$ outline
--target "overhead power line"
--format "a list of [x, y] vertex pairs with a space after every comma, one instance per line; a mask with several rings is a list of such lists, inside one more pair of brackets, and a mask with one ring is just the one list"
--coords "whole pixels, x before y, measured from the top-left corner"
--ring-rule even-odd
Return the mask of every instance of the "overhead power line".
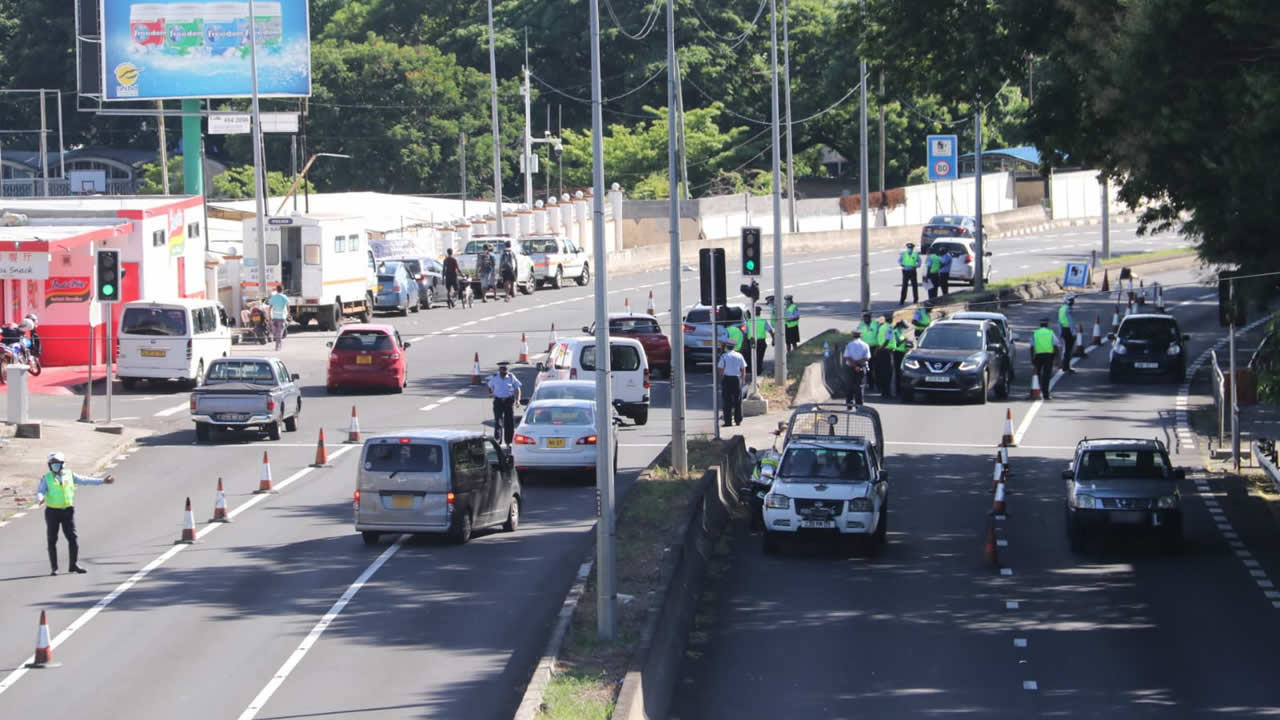
[[[726, 50], [733, 50], [740, 46], [750, 35], [755, 28], [768, 3], [768, 0], [761, 0], [756, 12], [749, 25], [742, 33], [733, 36], [729, 41], [729, 46]], [[701, 14], [697, 7], [696, 6], [696, 1], [689, 4], [700, 23], [709, 31], [718, 35], [719, 34]]]
[[614, 23], [618, 29], [623, 35], [633, 40], [643, 40], [650, 34], [656, 25], [660, 9], [663, 7], [662, 0], [655, 0], [651, 11], [649, 15], [646, 19], [640, 31], [635, 34], [630, 33], [624, 28], [615, 11], [610, 0], [605, 0], [605, 4], [608, 12]]

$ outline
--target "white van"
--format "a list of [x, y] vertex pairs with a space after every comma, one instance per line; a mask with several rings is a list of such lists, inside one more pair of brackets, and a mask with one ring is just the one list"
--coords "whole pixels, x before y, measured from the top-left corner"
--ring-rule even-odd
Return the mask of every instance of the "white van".
[[[650, 401], [650, 370], [643, 345], [634, 338], [610, 337], [611, 354], [610, 361], [612, 401], [619, 414], [630, 418], [638, 425], [646, 425]], [[535, 389], [546, 380], [592, 379], [595, 371], [595, 337], [581, 337], [561, 341], [552, 349], [546, 363], [538, 363]]]
[[162, 381], [176, 379], [194, 387], [202, 382], [206, 369], [214, 359], [231, 354], [231, 335], [225, 310], [219, 302], [201, 299], [175, 299], [162, 301], [135, 301], [126, 303], [123, 309], [117, 334], [117, 373], [125, 389], [132, 389], [141, 380]]

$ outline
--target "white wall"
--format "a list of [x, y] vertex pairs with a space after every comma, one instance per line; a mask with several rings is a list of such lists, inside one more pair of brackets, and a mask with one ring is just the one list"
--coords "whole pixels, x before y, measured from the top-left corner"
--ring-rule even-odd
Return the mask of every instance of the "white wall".
[[[1052, 215], [1053, 219], [1089, 217], [1101, 217], [1102, 199], [1098, 170], [1053, 173], [1050, 185], [1050, 195]], [[1111, 213], [1125, 211], [1126, 207], [1117, 200], [1117, 183], [1109, 183], [1108, 190]]]

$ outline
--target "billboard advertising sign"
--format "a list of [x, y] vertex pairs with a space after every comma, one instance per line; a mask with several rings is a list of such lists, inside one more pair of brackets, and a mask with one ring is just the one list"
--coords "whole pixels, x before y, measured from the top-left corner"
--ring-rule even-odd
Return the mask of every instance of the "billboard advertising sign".
[[[104, 99], [113, 101], [194, 98], [248, 97], [251, 93], [249, 2], [220, 2], [101, 0]], [[308, 1], [302, 0], [254, 1], [259, 94], [263, 96], [307, 96], [311, 91]]]

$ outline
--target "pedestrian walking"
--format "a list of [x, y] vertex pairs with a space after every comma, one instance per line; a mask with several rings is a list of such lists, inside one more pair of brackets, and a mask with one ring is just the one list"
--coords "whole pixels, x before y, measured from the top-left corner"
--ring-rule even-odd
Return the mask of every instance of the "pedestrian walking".
[[941, 253], [937, 250], [931, 247], [931, 251], [927, 258], [927, 264], [926, 279], [929, 285], [928, 294], [929, 299], [933, 300], [937, 298], [941, 283], [940, 275], [942, 264]]
[[877, 344], [872, 350], [873, 354], [874, 372], [877, 387], [882, 397], [890, 397], [892, 392], [892, 383], [894, 374], [892, 364], [892, 353], [891, 346], [893, 334], [893, 314], [888, 312], [883, 315], [883, 319], [877, 326]]
[[728, 342], [724, 342], [725, 350], [720, 356], [717, 363], [717, 372], [720, 378], [722, 395], [723, 421], [724, 427], [729, 427], [734, 424], [741, 425], [742, 415], [742, 388], [743, 376], [746, 370], [746, 361], [742, 354], [732, 347]]
[[1071, 365], [1071, 360], [1076, 340], [1074, 332], [1074, 320], [1071, 312], [1073, 308], [1076, 295], [1068, 294], [1064, 299], [1064, 303], [1059, 307], [1058, 318], [1060, 326], [1061, 341], [1063, 348], [1062, 369], [1064, 373], [1075, 373]]
[[446, 250], [446, 257], [443, 263], [443, 272], [446, 288], [447, 301], [448, 307], [453, 308], [455, 303], [455, 295], [460, 296], [458, 282], [460, 271], [460, 267], [457, 259], [454, 255], [452, 247]]
[[1050, 400], [1050, 381], [1052, 377], [1056, 350], [1060, 344], [1059, 339], [1049, 327], [1049, 318], [1045, 317], [1041, 319], [1039, 328], [1034, 331], [1032, 339], [1032, 361], [1034, 369], [1038, 377], [1042, 395], [1045, 401]]
[[949, 293], [949, 280], [954, 257], [951, 253], [944, 250], [941, 254], [938, 276], [939, 292], [942, 297]]
[[846, 408], [851, 408], [855, 405], [864, 405], [863, 385], [871, 357], [871, 349], [861, 337], [855, 335], [853, 339], [846, 345], [842, 355], [842, 361], [847, 373]]
[[486, 243], [482, 251], [477, 255], [476, 266], [476, 271], [481, 280], [481, 301], [487, 303], [488, 292], [493, 288], [496, 302], [495, 273], [495, 260], [492, 246]]
[[514, 406], [519, 402], [521, 393], [521, 382], [512, 374], [508, 372], [508, 362], [498, 362], [498, 373], [489, 377], [488, 384], [489, 396], [493, 399], [494, 429], [495, 442], [511, 445], [514, 433]]
[[516, 274], [516, 262], [515, 257], [510, 245], [510, 241], [506, 241], [499, 263], [499, 267], [504, 290], [504, 301], [509, 302], [514, 293]]
[[763, 374], [763, 366], [766, 349], [766, 337], [771, 337], [774, 332], [773, 326], [764, 314], [762, 306], [756, 305], [755, 310], [755, 316], [750, 322], [748, 329], [748, 350], [754, 350], [756, 358], [755, 371], [758, 375]]
[[906, 337], [907, 325], [905, 321], [899, 320], [892, 329], [890, 349], [895, 392], [901, 395], [901, 366], [907, 350], [907, 341]]
[[900, 299], [900, 305], [905, 304], [908, 283], [912, 287], [912, 303], [919, 303], [919, 292], [917, 272], [921, 261], [920, 255], [915, 249], [914, 243], [908, 242], [906, 246], [906, 250], [900, 254], [899, 263], [902, 273], [902, 281]]
[[69, 552], [69, 572], [82, 574], [88, 572], [78, 562], [79, 548], [74, 516], [74, 499], [76, 486], [110, 484], [115, 482], [114, 476], [109, 474], [101, 478], [81, 476], [67, 469], [65, 455], [59, 451], [48, 454], [47, 463], [49, 472], [42, 476], [36, 490], [37, 504], [44, 504], [47, 536], [47, 546], [52, 576], [58, 574], [57, 538], [60, 528], [67, 541]]
[[288, 313], [289, 302], [288, 298], [284, 293], [281, 285], [277, 284], [267, 300], [270, 311], [271, 328], [276, 350], [281, 350]]
[[785, 295], [785, 338], [786, 348], [788, 352], [796, 350], [800, 341], [800, 332], [799, 327], [800, 313], [792, 295]]

